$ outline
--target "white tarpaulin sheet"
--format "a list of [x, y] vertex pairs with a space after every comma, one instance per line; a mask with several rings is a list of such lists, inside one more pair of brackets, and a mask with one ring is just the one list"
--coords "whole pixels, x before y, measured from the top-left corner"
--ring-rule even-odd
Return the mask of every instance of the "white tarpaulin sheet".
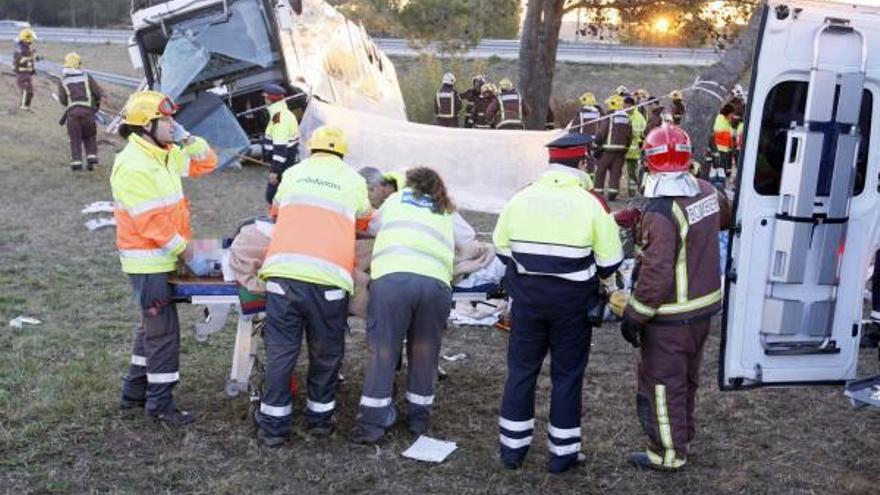
[[384, 171], [399, 171], [418, 166], [430, 167], [440, 174], [458, 206], [463, 209], [498, 213], [515, 192], [534, 181], [547, 167], [547, 151], [545, 145], [566, 131], [538, 131], [484, 130], [449, 128], [413, 123], [329, 104], [312, 99], [300, 125], [300, 134], [305, 142], [317, 126], [328, 124], [337, 126], [344, 130], [349, 142], [349, 153], [344, 160], [354, 167], [372, 166]]

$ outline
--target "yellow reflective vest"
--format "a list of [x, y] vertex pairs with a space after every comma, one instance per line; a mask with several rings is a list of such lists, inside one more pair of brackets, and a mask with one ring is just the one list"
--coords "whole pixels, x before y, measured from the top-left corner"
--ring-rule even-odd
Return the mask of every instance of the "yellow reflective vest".
[[370, 228], [378, 231], [373, 250], [371, 266], [371, 278], [376, 279], [387, 274], [403, 272], [416, 274], [434, 278], [449, 285], [453, 274], [454, 242], [453, 227], [453, 215], [449, 213], [437, 213], [433, 212], [434, 204], [431, 198], [419, 195], [410, 188], [405, 188], [388, 197], [371, 223]]

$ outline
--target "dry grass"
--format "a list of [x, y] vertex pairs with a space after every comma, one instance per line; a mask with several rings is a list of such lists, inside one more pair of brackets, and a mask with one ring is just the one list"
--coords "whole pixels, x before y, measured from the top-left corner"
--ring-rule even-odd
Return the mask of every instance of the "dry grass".
[[[344, 370], [348, 380], [339, 393], [339, 433], [327, 441], [314, 441], [304, 435], [298, 417], [292, 445], [276, 451], [257, 447], [246, 419], [247, 399], [227, 400], [221, 391], [231, 358], [233, 335], [230, 327], [201, 345], [186, 331], [182, 343], [180, 401], [198, 416], [199, 422], [181, 433], [146, 424], [139, 415], [118, 413], [116, 400], [129, 357], [129, 335], [136, 317], [126, 277], [119, 270], [111, 231], [87, 232], [79, 210], [90, 201], [110, 199], [108, 172], [116, 144], [106, 136], [100, 150], [101, 168], [93, 174], [72, 174], [67, 168], [67, 143], [63, 129], [55, 124], [60, 108], [46, 98], [36, 98], [36, 114], [19, 114], [11, 110], [17, 102], [11, 77], [1, 76], [3, 101], [0, 105], [0, 197], [4, 198], [0, 223], [0, 347], [0, 493], [230, 493], [581, 493], [876, 494], [880, 476], [877, 435], [880, 419], [876, 411], [851, 411], [839, 387], [786, 389], [722, 394], [717, 391], [718, 331], [707, 345], [698, 410], [701, 426], [691, 464], [685, 472], [669, 476], [636, 471], [625, 464], [625, 455], [644, 441], [634, 414], [636, 354], [620, 339], [613, 325], [597, 329], [584, 394], [584, 447], [590, 461], [584, 469], [557, 477], [546, 473], [544, 437], [549, 383], [545, 372], [539, 385], [536, 442], [523, 471], [505, 472], [497, 462], [497, 414], [505, 372], [506, 335], [482, 328], [449, 328], [442, 352], [466, 352], [468, 359], [445, 366], [451, 377], [439, 384], [432, 436], [457, 441], [460, 449], [443, 465], [427, 465], [400, 458], [411, 438], [398, 429], [384, 448], [353, 447], [346, 439], [358, 403], [364, 363], [364, 335], [357, 325], [349, 341]], [[227, 235], [240, 219], [262, 212], [263, 170], [248, 168], [186, 183], [197, 236]], [[4, 322], [23, 313], [44, 320], [40, 326], [11, 329]], [[862, 373], [877, 373], [876, 353], [863, 352]], [[481, 232], [492, 229], [492, 215], [468, 214]], [[183, 327], [188, 330], [198, 316], [197, 308], [181, 307]], [[51, 89], [42, 82], [37, 90], [43, 95]]]

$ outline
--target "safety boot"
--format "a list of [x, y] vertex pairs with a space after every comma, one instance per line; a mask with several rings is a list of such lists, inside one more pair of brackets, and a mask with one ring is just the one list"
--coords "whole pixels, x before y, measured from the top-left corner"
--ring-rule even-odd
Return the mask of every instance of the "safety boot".
[[140, 408], [144, 408], [146, 401], [143, 399], [135, 399], [129, 398], [123, 395], [120, 399], [119, 404], [119, 410], [127, 410]]
[[168, 413], [162, 413], [155, 415], [147, 413], [147, 416], [154, 421], [174, 428], [181, 428], [186, 426], [195, 422], [195, 418], [191, 416], [188, 412], [175, 408], [174, 410]]
[[669, 466], [656, 462], [652, 461], [651, 456], [646, 452], [635, 452], [629, 455], [629, 462], [640, 469], [649, 469], [657, 471], [670, 472], [675, 472], [681, 470], [686, 464], [686, 460], [677, 458], [674, 460], [673, 465]]
[[258, 428], [257, 435], [258, 443], [263, 446], [269, 448], [276, 448], [280, 447], [286, 443], [287, 439], [283, 436], [275, 436], [269, 435], [262, 430]]

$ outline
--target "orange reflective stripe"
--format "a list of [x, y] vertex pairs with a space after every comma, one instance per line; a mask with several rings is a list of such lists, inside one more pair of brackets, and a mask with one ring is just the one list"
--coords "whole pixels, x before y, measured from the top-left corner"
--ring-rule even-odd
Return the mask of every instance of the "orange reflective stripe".
[[127, 249], [154, 249], [161, 248], [178, 234], [185, 240], [190, 237], [189, 211], [186, 200], [182, 198], [172, 204], [160, 206], [154, 206], [136, 215], [132, 215], [129, 211], [119, 207], [115, 208], [115, 215], [117, 226], [117, 245], [120, 250]]
[[349, 272], [354, 268], [355, 221], [339, 213], [315, 206], [302, 204], [293, 204], [280, 207], [276, 228], [266, 258], [276, 255], [289, 254], [303, 255], [327, 261]]
[[204, 175], [212, 172], [216, 169], [218, 160], [215, 151], [210, 147], [208, 147], [207, 151], [200, 156], [190, 156], [188, 165], [184, 170], [183, 176], [187, 176], [194, 177]]

